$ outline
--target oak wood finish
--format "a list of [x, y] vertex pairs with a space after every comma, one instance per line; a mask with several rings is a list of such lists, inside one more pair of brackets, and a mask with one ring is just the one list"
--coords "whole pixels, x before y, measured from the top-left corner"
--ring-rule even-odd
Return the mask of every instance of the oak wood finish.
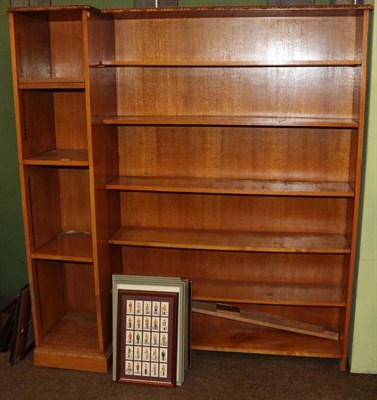
[[343, 275], [343, 266], [350, 260], [348, 255], [318, 253], [256, 252], [244, 252], [204, 250], [193, 251], [185, 249], [127, 246], [123, 248], [124, 268], [130, 274], [143, 275], [152, 275], [156, 268], [162, 276], [173, 276], [182, 271], [193, 280], [193, 296], [194, 300], [264, 304], [299, 304], [346, 307], [346, 301], [341, 283]]
[[274, 329], [264, 328], [234, 321], [228, 321], [217, 318], [205, 316], [198, 316], [194, 313], [193, 320], [193, 348], [200, 350], [218, 350], [228, 352], [256, 353], [263, 354], [297, 356], [336, 358], [341, 357], [341, 347], [339, 342], [327, 339], [317, 338], [290, 332], [286, 332]]
[[239, 251], [286, 252], [335, 253], [343, 254], [350, 252], [348, 243], [344, 236], [333, 234], [263, 233], [265, 232], [247, 232], [224, 230], [161, 228], [143, 228], [128, 227], [124, 226], [117, 231], [110, 237], [109, 242], [113, 244], [145, 246], [169, 248], [203, 249], [210, 250]]
[[350, 166], [354, 167], [354, 162], [351, 157], [351, 145], [357, 133], [355, 129], [286, 128], [268, 127], [248, 127], [156, 126], [120, 126], [118, 130], [119, 151], [113, 156], [119, 158], [119, 175], [132, 177], [141, 176], [156, 177], [217, 178], [264, 180], [324, 182], [351, 182], [349, 175]]
[[92, 262], [93, 260], [91, 242], [91, 235], [84, 233], [61, 233], [48, 242], [31, 253], [31, 258], [42, 259], [71, 261], [86, 262]]
[[270, 314], [272, 320], [295, 320], [299, 326], [319, 326], [338, 335], [337, 341], [201, 315], [193, 316], [193, 347], [197, 349], [338, 358], [344, 370], [346, 366], [360, 195], [366, 79], [368, 20], [371, 5], [354, 6], [260, 7], [217, 7], [96, 10], [87, 6], [17, 8], [9, 9], [15, 105], [29, 275], [32, 290], [37, 344], [35, 362], [40, 365], [103, 371], [107, 369], [111, 336], [111, 274], [116, 273], [189, 277], [193, 281], [193, 299], [211, 303], [228, 302], [250, 313]]
[[[281, 118], [309, 117], [314, 118], [354, 118], [353, 109], [353, 86], [359, 74], [355, 74], [355, 67], [314, 67], [308, 68], [300, 67], [294, 68], [288, 67], [224, 68], [143, 68], [131, 67], [117, 70], [118, 88], [117, 92], [118, 108], [118, 115], [153, 116], [157, 115], [220, 116], [257, 116], [264, 115], [268, 117]], [[324, 84], [319, 86], [318, 81]]]
[[29, 275], [33, 294], [33, 309], [36, 341], [35, 360], [36, 365], [106, 372], [110, 361], [111, 311], [109, 305], [103, 310], [102, 303], [110, 304], [109, 279], [104, 281], [99, 271], [100, 258], [103, 251], [98, 244], [93, 163], [93, 151], [91, 139], [91, 110], [89, 84], [89, 71], [88, 18], [92, 15], [100, 15], [98, 11], [86, 6], [71, 7], [44, 7], [11, 9], [9, 13], [19, 154], [22, 188]]
[[23, 161], [24, 165], [33, 165], [56, 166], [70, 166], [74, 167], [89, 166], [87, 150], [83, 149], [74, 150], [60, 149], [56, 150], [50, 150], [44, 153], [38, 154], [27, 159]]
[[113, 21], [108, 18], [103, 18], [97, 13], [91, 12], [87, 20], [87, 29], [85, 33], [85, 37], [88, 43], [88, 52], [86, 56], [85, 69], [86, 83], [88, 124], [87, 126], [90, 167], [90, 184], [92, 204], [91, 210], [92, 222], [94, 229], [93, 245], [94, 259], [96, 265], [95, 272], [97, 308], [97, 317], [99, 345], [100, 351], [109, 356], [111, 352], [112, 330], [112, 310], [111, 283], [112, 273], [119, 273], [120, 269], [110, 257], [110, 251], [107, 241], [110, 234], [114, 229], [113, 217], [109, 217], [109, 210], [113, 209], [116, 216], [118, 207], [114, 207], [105, 190], [105, 184], [115, 162], [111, 160], [113, 142], [116, 138], [106, 137], [103, 127], [93, 123], [98, 117], [114, 113], [115, 109], [115, 87], [112, 81], [112, 71], [97, 71], [89, 70], [89, 65], [92, 61], [113, 56], [114, 41], [113, 30]]
[[[245, 9], [244, 8], [189, 9], [146, 11], [115, 10], [115, 58], [102, 60], [91, 68], [114, 70], [117, 87], [117, 114], [103, 119], [105, 125], [118, 127], [118, 149], [112, 154], [119, 159], [119, 176], [110, 175], [107, 188], [120, 204], [120, 226], [110, 238], [110, 243], [123, 246], [123, 267], [125, 273], [183, 275], [193, 279], [194, 298], [199, 300], [241, 302], [245, 304], [271, 304], [278, 315], [284, 315], [284, 308], [294, 303], [298, 319], [310, 323], [310, 306], [329, 307], [325, 323], [331, 321], [340, 338], [337, 343], [308, 339], [301, 349], [288, 344], [294, 335], [262, 331], [255, 346], [255, 337], [242, 338], [245, 326], [223, 323], [221, 335], [215, 322], [209, 320], [210, 327], [194, 325], [194, 347], [210, 349], [334, 357], [341, 358], [341, 367], [345, 368], [346, 354], [344, 338], [348, 329], [351, 292], [346, 290], [352, 269], [351, 243], [356, 238], [356, 181], [360, 182], [360, 141], [364, 117], [362, 100], [365, 81], [366, 13], [360, 8], [262, 8]], [[319, 283], [313, 276], [326, 266], [322, 273], [329, 281]], [[259, 266], [267, 269], [266, 275], [257, 276], [250, 272]], [[284, 256], [297, 258], [294, 263], [282, 262]], [[243, 268], [235, 268], [241, 256], [245, 259]], [[323, 257], [320, 264], [311, 263], [316, 255]], [[266, 254], [263, 264], [257, 254]], [[239, 329], [237, 336], [232, 336], [233, 329]], [[199, 334], [207, 339], [204, 345]]]
[[321, 326], [299, 322], [282, 317], [273, 316], [269, 314], [257, 312], [244, 311], [236, 307], [225, 304], [210, 304], [202, 302], [194, 301], [192, 307], [192, 311], [194, 312], [217, 317], [246, 323], [261, 326], [268, 327], [280, 330], [299, 333], [305, 335], [313, 336], [338, 341], [339, 339], [339, 334], [328, 330]]
[[[21, 103], [21, 108], [23, 143], [23, 156], [27, 164], [29, 157], [38, 156], [41, 160], [43, 152], [57, 151], [76, 150], [79, 154], [75, 156], [73, 153], [73, 158], [82, 157], [82, 153], [87, 150], [87, 142], [85, 126], [86, 117], [85, 114], [85, 95], [83, 90], [57, 90], [55, 86], [52, 90], [23, 90], [20, 97]], [[64, 154], [60, 155], [65, 158]]]
[[142, 191], [161, 192], [184, 193], [202, 193], [225, 194], [236, 194], [245, 195], [249, 194], [260, 195], [307, 196], [340, 197], [353, 197], [354, 193], [351, 187], [348, 183], [336, 182], [297, 182], [284, 181], [262, 180], [197, 178], [167, 177], [169, 178], [149, 177], [122, 176], [114, 179], [107, 184], [106, 188], [110, 190], [129, 191]]
[[152, 116], [146, 115], [136, 116], [125, 115], [103, 119], [103, 124], [114, 125], [189, 125], [198, 126], [202, 125], [207, 126], [275, 126], [322, 127], [332, 127], [336, 128], [349, 127], [358, 127], [358, 121], [354, 119], [326, 118], [307, 118], [267, 117], [223, 116], [197, 116], [185, 115], [169, 116], [161, 115]]

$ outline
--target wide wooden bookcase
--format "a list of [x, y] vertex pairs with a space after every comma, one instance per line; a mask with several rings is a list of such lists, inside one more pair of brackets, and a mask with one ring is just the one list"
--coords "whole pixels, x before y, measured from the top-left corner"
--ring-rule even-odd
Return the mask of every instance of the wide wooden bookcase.
[[335, 339], [193, 313], [192, 340], [193, 349], [337, 358], [345, 370], [357, 239], [363, 144], [369, 5], [354, 6], [274, 7], [218, 7], [96, 10], [88, 6], [9, 8], [17, 129], [26, 244], [36, 340], [35, 364], [106, 372], [111, 354], [111, 275], [115, 273], [187, 277], [192, 280], [193, 300], [228, 304], [250, 313], [259, 313], [336, 333]]

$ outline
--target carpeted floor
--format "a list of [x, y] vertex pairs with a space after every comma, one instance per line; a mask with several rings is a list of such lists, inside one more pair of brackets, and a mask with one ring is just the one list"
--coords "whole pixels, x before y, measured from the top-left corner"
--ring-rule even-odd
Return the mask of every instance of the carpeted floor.
[[129, 400], [201, 399], [210, 400], [215, 399], [286, 400], [377, 400], [377, 375], [358, 375], [340, 371], [337, 360], [266, 356], [224, 353], [201, 352], [195, 351], [193, 355], [192, 369], [188, 372], [183, 386], [175, 388], [164, 388], [117, 384], [113, 382], [111, 372], [103, 374], [55, 369], [33, 366], [32, 355], [12, 366], [8, 363], [9, 353], [0, 353], [0, 400], [36, 399], [41, 400], [47, 399], [114, 400], [120, 399]]

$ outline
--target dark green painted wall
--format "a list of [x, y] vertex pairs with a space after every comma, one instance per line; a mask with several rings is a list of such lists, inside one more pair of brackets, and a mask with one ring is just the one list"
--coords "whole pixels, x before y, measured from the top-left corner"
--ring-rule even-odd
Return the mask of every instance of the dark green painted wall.
[[22, 219], [21, 212], [21, 203], [20, 196], [15, 127], [13, 104], [11, 72], [8, 25], [6, 10], [9, 4], [7, 0], [0, 0], [0, 255], [0, 294], [14, 294], [18, 292], [19, 288], [27, 282], [27, 277]]

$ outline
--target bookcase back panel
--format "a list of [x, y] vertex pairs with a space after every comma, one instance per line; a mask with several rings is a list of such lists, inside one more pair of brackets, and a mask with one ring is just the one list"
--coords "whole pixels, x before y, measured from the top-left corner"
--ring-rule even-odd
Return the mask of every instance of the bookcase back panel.
[[57, 148], [68, 149], [87, 149], [86, 119], [85, 108], [85, 96], [84, 92], [74, 91], [61, 91], [54, 94], [54, 106], [56, 137], [56, 142]]
[[352, 136], [356, 135], [355, 131], [348, 129], [275, 128], [185, 127], [132, 126], [132, 127], [118, 127], [119, 153], [119, 174], [133, 176], [177, 176], [188, 177], [291, 180], [348, 182], [350, 171], [355, 167], [350, 162], [350, 146]]
[[[87, 149], [87, 143], [85, 107], [85, 96], [83, 91], [69, 91], [31, 90], [24, 90], [20, 92], [21, 112], [21, 117], [22, 123], [21, 130], [23, 149], [23, 157], [28, 158], [55, 149]], [[39, 111], [43, 108], [43, 112]]]
[[40, 14], [26, 14], [20, 15], [14, 14], [15, 28], [15, 35], [17, 50], [16, 54], [17, 60], [18, 77], [48, 77], [51, 75], [50, 54], [50, 40], [49, 23], [45, 16]]
[[18, 74], [20, 78], [78, 77], [83, 75], [83, 37], [81, 17], [81, 11], [70, 14], [64, 12], [51, 15], [51, 19], [48, 12], [35, 12], [25, 13], [21, 15], [15, 15], [15, 22], [18, 69]]
[[204, 280], [213, 281], [214, 288], [218, 282], [228, 283], [233, 282], [258, 285], [269, 284], [288, 284], [339, 285], [343, 272], [343, 264], [349, 260], [349, 255], [313, 254], [287, 254], [265, 253], [230, 252], [213, 251], [152, 248], [143, 248], [131, 246], [123, 246], [123, 273], [141, 275], [153, 275], [157, 269], [160, 276], [178, 276], [183, 275], [193, 280], [193, 295], [205, 295], [198, 290], [196, 283]]
[[75, 312], [95, 312], [96, 309], [94, 283], [94, 273], [92, 264], [74, 263], [64, 263], [64, 270], [66, 286], [67, 310]]
[[117, 90], [118, 115], [156, 115], [245, 116], [301, 117], [353, 118], [353, 94], [355, 81], [359, 80], [360, 67], [313, 67], [227, 68], [140, 68], [130, 67], [117, 69]]
[[297, 17], [275, 18], [222, 18], [150, 19], [116, 20], [116, 56], [118, 60], [169, 61], [263, 61], [330, 60], [354, 59], [361, 58], [360, 54], [355, 54], [356, 44], [356, 19], [352, 17], [325, 17], [317, 18], [308, 16], [303, 19]]
[[[63, 232], [73, 230], [91, 232], [90, 210], [89, 183], [88, 171], [84, 169], [67, 169], [59, 169], [60, 208], [61, 210], [61, 224]], [[80, 188], [80, 193], [77, 192], [76, 188]]]
[[240, 231], [271, 232], [340, 233], [344, 234], [346, 230], [345, 222], [348, 204], [349, 200], [341, 198], [298, 198], [258, 196], [253, 197], [227, 195], [229, 196], [214, 195], [131, 192], [122, 192], [120, 195], [121, 219], [122, 226], [133, 226], [196, 229]]
[[63, 262], [47, 260], [33, 260], [33, 273], [36, 297], [38, 330], [36, 334], [37, 346], [53, 349], [58, 352], [67, 349], [75, 348], [81, 351], [98, 352], [98, 340], [96, 332], [94, 273], [92, 264]]
[[27, 199], [28, 218], [29, 218], [31, 248], [34, 250], [45, 244], [57, 235], [61, 231], [61, 227], [59, 203], [59, 188], [57, 172], [55, 169], [43, 168], [25, 168], [25, 187]]
[[[44, 167], [30, 167], [25, 170], [26, 178], [26, 186], [31, 232], [30, 231], [32, 247], [35, 250], [57, 236], [60, 232], [72, 230], [82, 232], [91, 231], [90, 212], [88, 205], [89, 203], [89, 192], [88, 171], [84, 169], [63, 169]], [[80, 187], [80, 193], [77, 192], [77, 187]]]
[[84, 75], [83, 66], [83, 40], [82, 21], [63, 21], [57, 20], [51, 22], [50, 35], [51, 33], [51, 76], [56, 77], [79, 77]]
[[[22, 126], [21, 124], [21, 132], [23, 156], [25, 158], [56, 148], [55, 126], [54, 119], [54, 104], [52, 92], [41, 91], [37, 90], [33, 91], [24, 90], [26, 91], [20, 91], [19, 96], [21, 105], [20, 109]], [[44, 110], [40, 113], [40, 106]]]
[[39, 337], [41, 341], [45, 337], [64, 315], [67, 309], [67, 305], [66, 288], [64, 276], [64, 270], [62, 263], [45, 260], [34, 260], [33, 265], [36, 299], [38, 320], [39, 330]]

